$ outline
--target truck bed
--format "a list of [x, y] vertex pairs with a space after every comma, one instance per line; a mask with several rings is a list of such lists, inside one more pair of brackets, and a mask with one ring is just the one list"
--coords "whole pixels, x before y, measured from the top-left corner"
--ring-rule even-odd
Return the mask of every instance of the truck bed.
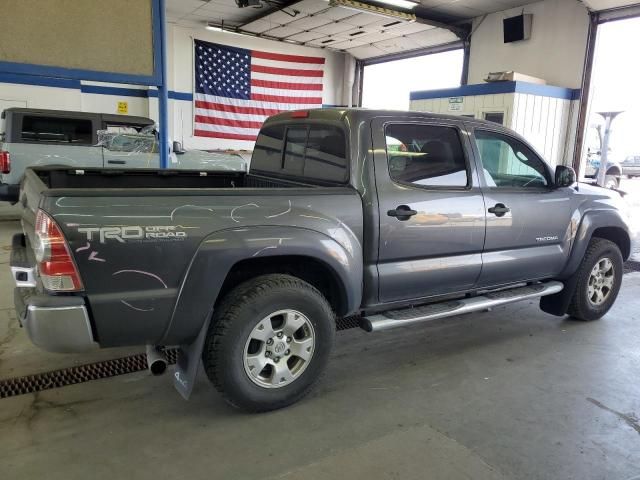
[[70, 252], [82, 278], [83, 291], [73, 294], [84, 298], [95, 326], [95, 340], [102, 346], [181, 343], [196, 333], [215, 296], [213, 285], [221, 286], [228, 272], [239, 262], [248, 258], [267, 262], [269, 257], [281, 255], [313, 255], [318, 248], [326, 249], [328, 260], [336, 270], [347, 269], [361, 278], [363, 223], [362, 202], [357, 191], [351, 186], [321, 186], [239, 172], [214, 172], [129, 170], [121, 172], [59, 168], [27, 169], [22, 187], [23, 225], [28, 245], [34, 245], [36, 212], [40, 209], [57, 223], [68, 243]]

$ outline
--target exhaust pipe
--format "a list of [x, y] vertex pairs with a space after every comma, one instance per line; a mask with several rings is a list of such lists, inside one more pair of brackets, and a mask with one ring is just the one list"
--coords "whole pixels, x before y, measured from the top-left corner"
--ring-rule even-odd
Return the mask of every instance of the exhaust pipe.
[[146, 357], [149, 370], [151, 374], [155, 376], [163, 374], [167, 368], [168, 362], [164, 352], [157, 347], [152, 345], [146, 345]]

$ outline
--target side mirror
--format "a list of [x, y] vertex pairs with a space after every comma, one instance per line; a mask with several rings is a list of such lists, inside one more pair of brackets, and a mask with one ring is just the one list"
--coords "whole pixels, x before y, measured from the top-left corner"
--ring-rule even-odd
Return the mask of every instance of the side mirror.
[[186, 152], [183, 147], [182, 143], [178, 141], [174, 141], [172, 145], [172, 149], [175, 154], [182, 154], [186, 153]]
[[558, 165], [555, 170], [555, 186], [559, 188], [564, 187], [568, 187], [572, 185], [576, 182], [576, 174], [574, 169], [570, 167], [562, 165]]

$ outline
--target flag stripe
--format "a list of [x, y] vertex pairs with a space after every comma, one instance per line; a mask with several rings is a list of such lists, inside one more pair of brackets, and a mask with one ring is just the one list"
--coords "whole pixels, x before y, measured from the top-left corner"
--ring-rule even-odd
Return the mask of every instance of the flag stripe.
[[276, 53], [256, 51], [254, 49], [251, 53], [253, 58], [258, 58], [302, 63], [321, 64], [325, 64], [325, 58], [321, 57], [313, 57], [293, 55]]
[[195, 123], [201, 123], [222, 125], [243, 128], [254, 128], [259, 129], [263, 122], [261, 121], [248, 121], [231, 119], [227, 119], [216, 117], [212, 117], [199, 115], [195, 115]]
[[249, 100], [239, 99], [196, 93], [194, 97], [196, 101], [201, 100], [213, 103], [243, 107], [250, 107], [269, 110], [276, 110], [273, 114], [283, 110], [301, 109], [310, 108], [308, 103], [293, 103], [273, 101], [261, 101], [253, 99]]
[[251, 98], [254, 100], [280, 103], [301, 104], [322, 105], [322, 98], [318, 97], [311, 97], [307, 98], [303, 97], [290, 97], [271, 95], [257, 93], [253, 94], [252, 92]]
[[[313, 90], [300, 90], [278, 89], [274, 88], [252, 87], [251, 89], [252, 95], [252, 99], [254, 99], [256, 94], [260, 94], [295, 99], [302, 99], [303, 102], [310, 98], [314, 98], [321, 99], [321, 92]], [[295, 103], [301, 103], [296, 101]], [[317, 102], [321, 104], [321, 101]]]
[[257, 87], [261, 87], [278, 89], [301, 90], [313, 90], [322, 91], [324, 85], [320, 84], [307, 84], [287, 82], [272, 81], [256, 79], [251, 79], [251, 85]]
[[323, 85], [323, 77], [308, 77], [288, 76], [284, 76], [276, 74], [271, 74], [260, 72], [251, 71], [251, 79], [257, 79], [271, 81], [281, 81], [284, 79], [288, 82], [292, 82], [308, 84], [316, 84]]
[[308, 77], [323, 77], [323, 70], [310, 70], [290, 69], [286, 68], [266, 67], [266, 66], [251, 64], [251, 72], [269, 73], [273, 74], [286, 75]]
[[274, 115], [280, 112], [281, 110], [273, 108], [263, 108], [244, 106], [229, 105], [221, 103], [210, 102], [199, 100], [195, 101], [196, 108], [236, 113], [243, 113], [257, 115], [263, 115], [267, 116]]
[[243, 114], [231, 112], [215, 110], [211, 110], [196, 108], [195, 111], [195, 115], [205, 117], [212, 118], [216, 117], [217, 118], [231, 119], [243, 121], [259, 122], [263, 122], [270, 115], [265, 115]]
[[222, 132], [215, 132], [196, 129], [195, 128], [194, 133], [195, 136], [215, 138], [224, 139], [243, 140], [250, 141], [254, 141], [257, 139], [257, 135], [253, 135], [237, 134]]
[[259, 128], [249, 128], [237, 127], [221, 125], [211, 124], [206, 124], [202, 123], [198, 124], [196, 128], [200, 130], [207, 131], [229, 133], [234, 133], [246, 135], [252, 135], [257, 136], [259, 132]]
[[309, 71], [322, 71], [324, 66], [319, 64], [310, 64], [289, 62], [285, 62], [272, 60], [259, 59], [251, 58], [251, 65], [254, 66], [259, 65], [265, 67], [269, 67], [284, 68], [300, 70]]

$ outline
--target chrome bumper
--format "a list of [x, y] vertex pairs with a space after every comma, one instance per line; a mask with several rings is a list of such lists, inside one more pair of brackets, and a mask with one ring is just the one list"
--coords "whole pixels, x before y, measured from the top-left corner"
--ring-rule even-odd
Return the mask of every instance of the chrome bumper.
[[26, 313], [21, 322], [32, 342], [37, 346], [48, 351], [61, 353], [84, 352], [100, 348], [94, 340], [88, 314], [85, 305], [52, 307], [32, 305], [27, 305]]
[[24, 235], [17, 234], [13, 238], [10, 265], [16, 286], [14, 290], [14, 306], [21, 324], [25, 329], [32, 343], [43, 349], [54, 352], [66, 353], [87, 351], [99, 348], [99, 344], [95, 341], [84, 298], [76, 296], [61, 296], [45, 295], [37, 288], [38, 282], [34, 266], [35, 262]]

